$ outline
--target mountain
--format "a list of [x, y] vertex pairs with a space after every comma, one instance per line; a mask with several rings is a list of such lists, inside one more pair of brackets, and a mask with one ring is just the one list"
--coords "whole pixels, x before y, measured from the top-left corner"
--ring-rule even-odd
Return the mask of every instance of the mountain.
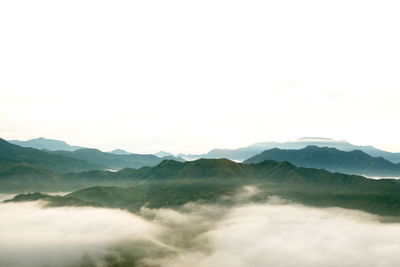
[[[93, 175], [93, 179], [98, 179], [99, 175], [103, 175], [102, 179], [117, 181], [132, 181], [131, 185], [127, 187], [111, 186], [95, 186], [75, 191], [63, 197], [58, 197], [36, 194], [25, 194], [17, 196], [12, 201], [45, 199], [50, 205], [69, 206], [69, 202], [76, 203], [81, 200], [82, 205], [92, 205], [115, 208], [120, 208], [135, 211], [144, 206], [151, 208], [170, 207], [178, 207], [188, 202], [197, 201], [208, 203], [217, 203], [221, 205], [229, 205], [245, 198], [249, 201], [264, 201], [273, 196], [277, 196], [308, 205], [324, 207], [339, 207], [362, 210], [381, 215], [400, 216], [400, 183], [396, 180], [372, 180], [361, 176], [332, 173], [325, 170], [297, 167], [287, 162], [266, 161], [256, 164], [237, 163], [224, 159], [203, 159], [191, 162], [165, 161], [154, 167], [144, 167], [140, 169], [125, 169], [118, 172], [109, 172], [97, 171], [91, 174], [87, 173], [84, 175]], [[85, 176], [81, 173], [72, 178], [79, 180]]]
[[124, 150], [120, 149], [116, 149], [109, 152], [110, 153], [120, 155], [126, 155], [130, 154], [130, 153]]
[[[74, 189], [97, 185], [133, 186], [139, 183], [160, 183], [164, 185], [177, 182], [193, 183], [194, 186], [197, 182], [205, 183], [226, 182], [232, 182], [244, 185], [247, 181], [255, 179], [266, 178], [270, 180], [285, 181], [290, 181], [294, 176], [287, 177], [289, 172], [297, 168], [293, 165], [286, 162], [265, 161], [259, 164], [250, 164], [238, 163], [225, 159], [201, 159], [196, 161], [186, 162], [179, 162], [172, 160], [166, 160], [153, 167], [143, 167], [139, 169], [126, 168], [116, 172], [96, 170], [67, 173], [55, 176], [57, 183], [50, 183], [48, 187], [48, 191], [67, 191]], [[21, 184], [14, 189], [26, 190], [30, 191], [32, 183]], [[42, 181], [40, 176], [35, 176], [31, 173], [27, 173], [37, 179], [38, 183], [45, 183], [47, 180]], [[314, 174], [324, 174], [320, 176], [326, 176], [326, 173], [315, 169]], [[0, 191], [2, 189], [0, 180]]]
[[156, 153], [153, 155], [157, 155], [156, 156], [161, 158], [170, 156], [174, 156], [173, 154], [165, 151], [160, 151]]
[[[129, 167], [130, 168], [139, 168], [145, 166], [155, 166], [161, 162], [166, 158], [160, 158], [154, 155], [150, 154], [118, 154], [103, 152], [97, 149], [91, 149], [86, 148], [73, 151], [46, 151], [49, 153], [56, 155], [60, 155], [71, 158], [80, 160], [84, 160], [92, 164], [98, 165], [103, 167], [103, 169], [109, 169], [116, 170]], [[174, 158], [172, 159], [180, 161], [182, 159]]]
[[395, 164], [383, 158], [375, 158], [360, 150], [354, 150], [350, 152], [342, 151], [335, 148], [311, 146], [307, 146], [306, 148], [295, 150], [284, 150], [276, 148], [264, 151], [260, 154], [246, 160], [245, 163], [258, 163], [266, 160], [283, 161], [287, 161], [299, 167], [304, 167], [324, 169], [335, 172], [364, 175], [369, 176], [392, 177], [400, 177], [400, 164]]
[[47, 139], [42, 137], [38, 138], [25, 141], [15, 140], [9, 140], [8, 142], [19, 146], [26, 147], [30, 147], [38, 149], [55, 150], [60, 150], [73, 151], [79, 149], [83, 148], [82, 147], [76, 146], [72, 146], [67, 143], [64, 141], [51, 139]]
[[[125, 168], [116, 172], [104, 171], [90, 171], [75, 173], [69, 173], [62, 175], [62, 180], [74, 183], [74, 182], [87, 181], [89, 184], [91, 181], [100, 182], [113, 181], [115, 186], [121, 183], [133, 183], [147, 181], [153, 182], [178, 180], [205, 179], [243, 178], [242, 179], [257, 177], [258, 174], [253, 165], [245, 164], [240, 164], [224, 159], [201, 159], [189, 162], [180, 162], [173, 160], [165, 160], [153, 167], [144, 167], [137, 169]], [[279, 165], [282, 163], [276, 163]]]
[[179, 162], [171, 160], [166, 160], [156, 166], [151, 168], [131, 169], [125, 169], [118, 172], [121, 176], [150, 180], [161, 180], [188, 179], [211, 178], [215, 179], [234, 178], [239, 178], [257, 177], [258, 174], [252, 165], [236, 163], [227, 159], [200, 159], [195, 161], [183, 162]]
[[76, 171], [82, 171], [103, 168], [100, 166], [95, 164], [89, 163], [83, 160], [71, 158], [66, 156], [48, 153], [37, 149], [27, 147], [23, 147], [16, 145], [10, 143], [0, 138], [0, 163], [5, 163], [16, 164], [25, 163], [56, 172], [61, 173]]
[[39, 167], [24, 163], [18, 164], [13, 164], [1, 162], [0, 165], [0, 183], [2, 192], [11, 192], [17, 189], [41, 190], [45, 190], [52, 186], [60, 183], [59, 176], [53, 172]]
[[159, 157], [164, 161], [165, 160], [172, 160], [180, 162], [184, 162], [187, 161], [182, 158], [177, 156], [169, 155], [170, 156], [166, 155], [168, 156]]
[[272, 142], [256, 143], [250, 146], [236, 149], [214, 149], [207, 153], [198, 155], [188, 154], [179, 154], [179, 156], [185, 159], [212, 158], [227, 158], [233, 160], [242, 161], [261, 153], [265, 150], [274, 148], [285, 149], [301, 149], [310, 145], [322, 147], [330, 147], [345, 151], [360, 150], [374, 157], [382, 157], [394, 163], [400, 163], [400, 153], [393, 153], [377, 149], [371, 146], [357, 146], [342, 140], [333, 140], [328, 138], [312, 137], [305, 137], [294, 141], [290, 141], [282, 143], [276, 142]]

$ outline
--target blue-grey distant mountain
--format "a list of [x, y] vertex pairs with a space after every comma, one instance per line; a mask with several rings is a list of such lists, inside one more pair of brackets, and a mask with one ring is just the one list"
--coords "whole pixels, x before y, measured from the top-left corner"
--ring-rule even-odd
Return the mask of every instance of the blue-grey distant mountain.
[[165, 151], [160, 151], [154, 154], [155, 155], [159, 157], [162, 158], [162, 157], [173, 156], [173, 154]]
[[276, 148], [265, 151], [244, 161], [246, 163], [259, 163], [268, 160], [272, 160], [280, 162], [286, 161], [300, 167], [304, 167], [324, 169], [335, 172], [364, 175], [368, 176], [389, 177], [400, 177], [400, 164], [393, 163], [381, 157], [373, 157], [360, 150], [354, 150], [349, 152], [339, 150], [335, 148], [312, 146], [307, 146], [306, 148], [295, 150], [285, 150]]
[[115, 149], [109, 152], [110, 153], [121, 155], [126, 155], [130, 154], [130, 153], [124, 150], [120, 149]]
[[8, 142], [19, 146], [26, 147], [30, 147], [38, 149], [44, 149], [53, 151], [57, 150], [61, 150], [72, 151], [83, 148], [84, 147], [76, 146], [72, 146], [67, 143], [64, 141], [52, 139], [48, 139], [41, 137], [39, 138], [33, 139], [25, 141], [15, 140], [9, 140]]
[[374, 157], [382, 157], [392, 162], [396, 163], [400, 163], [400, 153], [393, 153], [385, 151], [369, 146], [357, 146], [343, 140], [333, 140], [328, 138], [312, 137], [305, 137], [294, 141], [290, 141], [281, 143], [277, 142], [272, 142], [256, 143], [247, 147], [235, 149], [214, 149], [205, 154], [194, 155], [192, 154], [179, 154], [180, 157], [187, 159], [210, 158], [226, 158], [238, 161], [242, 161], [261, 153], [265, 150], [274, 148], [285, 149], [301, 149], [311, 145], [322, 147], [331, 147], [339, 150], [346, 151], [360, 150]]

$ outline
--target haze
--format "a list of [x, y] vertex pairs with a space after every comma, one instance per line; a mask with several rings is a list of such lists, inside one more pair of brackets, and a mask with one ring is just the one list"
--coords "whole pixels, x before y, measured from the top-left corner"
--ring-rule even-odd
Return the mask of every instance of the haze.
[[238, 147], [269, 140], [280, 141], [292, 140], [304, 136], [320, 136], [346, 140], [359, 145], [372, 145], [392, 151], [398, 151], [400, 82], [398, 78], [400, 71], [400, 40], [397, 33], [400, 22], [398, 1], [157, 1], [4, 1], [0, 2], [0, 91], [0, 130], [2, 138], [24, 140], [42, 136], [67, 141], [72, 144], [96, 147], [107, 151], [119, 147], [133, 152], [152, 153], [161, 150], [186, 153], [204, 152], [216, 147]]

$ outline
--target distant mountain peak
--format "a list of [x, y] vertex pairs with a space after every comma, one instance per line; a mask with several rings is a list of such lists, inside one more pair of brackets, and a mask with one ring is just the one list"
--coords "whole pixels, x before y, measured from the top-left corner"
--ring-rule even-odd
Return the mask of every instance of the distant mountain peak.
[[18, 140], [9, 140], [10, 143], [24, 147], [30, 147], [38, 149], [44, 149], [53, 151], [57, 150], [61, 150], [72, 151], [82, 148], [83, 147], [69, 145], [67, 142], [60, 140], [52, 139], [48, 139], [43, 137], [40, 137], [36, 138], [24, 141]]
[[173, 154], [165, 151], [160, 151], [154, 154], [154, 155], [161, 158], [168, 156], [173, 156]]
[[320, 137], [304, 137], [297, 139], [298, 141], [311, 140], [315, 140], [328, 141], [332, 141], [334, 140], [330, 138]]
[[110, 153], [121, 155], [126, 155], [131, 154], [125, 150], [121, 149], [115, 149], [109, 152]]
[[52, 143], [60, 145], [62, 144], [66, 146], [73, 147], [71, 146], [66, 142], [62, 140], [52, 139], [48, 139], [43, 137], [39, 137], [39, 138], [28, 140], [29, 141], [36, 142], [34, 141], [39, 142], [48, 143]]

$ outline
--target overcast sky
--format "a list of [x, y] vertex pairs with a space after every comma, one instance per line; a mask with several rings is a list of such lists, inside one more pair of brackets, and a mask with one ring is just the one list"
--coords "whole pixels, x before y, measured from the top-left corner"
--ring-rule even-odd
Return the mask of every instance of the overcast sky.
[[65, 140], [71, 144], [98, 148], [107, 150], [119, 147], [134, 152], [148, 153], [163, 150], [174, 152], [205, 152], [215, 147], [239, 147], [262, 141], [284, 141], [306, 136], [320, 136], [348, 140], [356, 144], [365, 145], [369, 144], [392, 151], [400, 151], [400, 39], [399, 35], [400, 5], [399, 1], [256, 1], [250, 0], [150, 1], [73, 1], [15, 1], [0, 1], [0, 136], [7, 139], [29, 139], [41, 136]]

